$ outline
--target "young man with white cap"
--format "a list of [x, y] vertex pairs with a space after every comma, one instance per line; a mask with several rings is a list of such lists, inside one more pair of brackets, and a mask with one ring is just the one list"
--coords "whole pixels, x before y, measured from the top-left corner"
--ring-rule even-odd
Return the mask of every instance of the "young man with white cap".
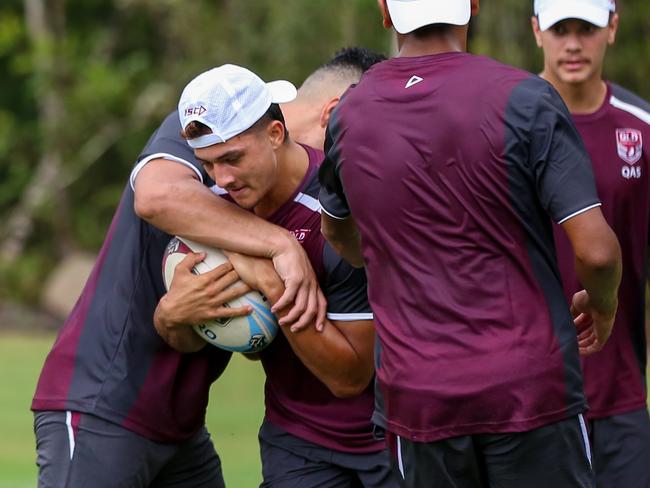
[[[138, 190], [127, 184], [94, 269], [75, 308], [64, 325], [44, 365], [32, 405], [34, 411], [40, 486], [146, 487], [151, 486], [216, 487], [223, 486], [220, 462], [204, 423], [210, 387], [225, 369], [232, 354], [214, 347], [204, 347], [192, 354], [184, 354], [167, 345], [156, 331], [153, 322], [154, 311], [165, 291], [161, 270], [162, 257], [171, 235], [141, 218], [134, 210], [134, 199], [157, 187], [168, 190], [167, 203], [151, 205], [167, 211], [161, 213], [151, 212], [156, 222], [163, 218], [172, 218], [162, 227], [188, 231], [196, 223], [194, 237], [199, 240], [222, 234], [226, 247], [240, 249], [246, 235], [271, 248], [276, 235], [298, 246], [298, 252], [288, 252], [280, 261], [293, 255], [305, 256], [306, 270], [313, 274], [312, 266], [297, 239], [285, 229], [271, 224], [214, 195], [209, 189], [210, 180], [200, 181], [203, 176], [188, 145], [181, 139], [178, 113], [174, 112], [175, 127], [168, 126], [169, 120], [152, 136], [132, 176]], [[213, 319], [247, 312], [220, 306], [231, 298], [227, 292], [199, 310]], [[209, 275], [222, 288], [238, 278], [230, 265], [223, 265]], [[185, 219], [174, 215], [188, 205]], [[181, 159], [187, 152], [193, 163]], [[198, 349], [191, 341], [185, 347]], [[230, 220], [220, 224], [219, 216]]]
[[[592, 446], [597, 485], [603, 488], [650, 486], [650, 418], [647, 411], [646, 394], [645, 286], [647, 279], [648, 241], [650, 232], [650, 155], [644, 143], [650, 141], [650, 104], [623, 88], [603, 79], [603, 65], [607, 47], [614, 42], [619, 21], [614, 0], [537, 0], [534, 4], [533, 30], [538, 45], [544, 51], [544, 67], [541, 76], [552, 84], [562, 96], [583, 139], [592, 162], [599, 196], [603, 204], [603, 214], [621, 242], [623, 262], [622, 282], [619, 292], [619, 307], [612, 336], [601, 352], [582, 361], [585, 390], [590, 409], [586, 414]], [[559, 263], [566, 295], [570, 297], [580, 286], [573, 270], [573, 252], [562, 232], [556, 232]]]
[[[384, 443], [374, 438], [371, 417], [374, 405], [373, 370], [374, 331], [363, 270], [356, 270], [336, 255], [320, 234], [317, 169], [323, 157], [322, 152], [289, 139], [282, 112], [276, 102], [290, 102], [297, 90], [287, 81], [264, 82], [252, 72], [239, 66], [224, 65], [201, 74], [188, 84], [181, 95], [178, 111], [183, 133], [189, 147], [198, 162], [197, 170], [214, 182], [213, 192], [264, 219], [293, 233], [307, 252], [328, 302], [328, 318], [321, 333], [310, 327], [295, 333], [285, 328], [260, 355], [266, 374], [265, 396], [266, 412], [259, 436], [265, 486], [397, 487]], [[261, 290], [274, 304], [285, 290], [270, 261], [236, 255], [231, 258], [236, 271], [252, 288]], [[182, 318], [177, 311], [188, 307], [174, 298], [188, 295], [173, 281], [169, 293], [162, 299], [156, 313], [156, 322], [164, 337], [166, 328], [184, 328], [190, 335], [195, 333], [186, 325], [197, 319], [191, 313]]]
[[[393, 435], [398, 467], [407, 487], [594, 487], [582, 414], [586, 409], [578, 356], [600, 350], [609, 336], [617, 305], [616, 293], [620, 277], [620, 254], [616, 238], [602, 216], [588, 157], [560, 97], [548, 83], [534, 75], [465, 52], [470, 15], [478, 12], [479, 1], [379, 0], [385, 28], [393, 26], [398, 34], [399, 57], [378, 65], [344, 96], [329, 121], [325, 159], [320, 171], [323, 230], [332, 246], [355, 264], [366, 266], [370, 299], [381, 352], [376, 372], [384, 404], [386, 428]], [[562, 226], [577, 253], [576, 269], [585, 288], [573, 297], [576, 324], [564, 299], [554, 252], [551, 218]]]

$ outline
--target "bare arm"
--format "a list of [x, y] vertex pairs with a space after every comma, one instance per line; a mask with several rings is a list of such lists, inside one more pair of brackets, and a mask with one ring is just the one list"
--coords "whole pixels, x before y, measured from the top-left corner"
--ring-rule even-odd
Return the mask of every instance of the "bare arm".
[[135, 210], [138, 216], [169, 234], [183, 236], [211, 246], [271, 259], [286, 288], [285, 292], [276, 305], [279, 309], [293, 304], [289, 312], [283, 319], [284, 324], [295, 322], [299, 328], [316, 321], [317, 326], [323, 326], [326, 304], [304, 250], [291, 234], [283, 228], [273, 225], [238, 207], [214, 196], [211, 191], [199, 182], [195, 173], [184, 165], [162, 159], [157, 159], [150, 162], [141, 169], [135, 181]]
[[571, 308], [579, 331], [579, 343], [581, 354], [587, 355], [601, 350], [611, 333], [618, 304], [618, 289], [621, 278], [621, 253], [617, 238], [605, 220], [599, 207], [594, 208], [570, 219], [562, 224], [572, 244], [575, 256], [575, 269], [577, 277], [585, 289], [575, 294]]
[[345, 219], [336, 219], [323, 212], [321, 214], [321, 231], [324, 237], [336, 252], [353, 266], [359, 268], [364, 266], [359, 232], [354, 218], [350, 216]]
[[[326, 318], [327, 324], [321, 333], [310, 327], [294, 332], [285, 327], [280, 328], [293, 350], [307, 368], [329, 388], [335, 396], [344, 397], [358, 395], [369, 385], [374, 373], [374, 364], [373, 360], [375, 333], [372, 321], [361, 321], [349, 322], [335, 321], [329, 322]], [[283, 285], [269, 261], [235, 254], [228, 256], [239, 275], [252, 287], [258, 289], [267, 296], [272, 303], [283, 293]]]

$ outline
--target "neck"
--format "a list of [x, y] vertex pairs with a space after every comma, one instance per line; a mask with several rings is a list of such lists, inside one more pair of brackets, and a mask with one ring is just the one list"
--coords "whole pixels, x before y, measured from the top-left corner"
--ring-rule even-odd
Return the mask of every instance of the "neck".
[[454, 26], [441, 33], [434, 33], [424, 36], [416, 36], [412, 34], [402, 35], [398, 35], [398, 39], [399, 57], [411, 57], [440, 54], [451, 52], [463, 52], [467, 51], [467, 40], [468, 26]]
[[304, 102], [297, 100], [281, 106], [284, 114], [289, 134], [292, 140], [315, 148], [322, 148], [323, 142], [323, 129], [320, 124], [320, 111], [318, 110], [325, 102], [315, 101]]
[[540, 76], [550, 82], [556, 89], [563, 99], [569, 110], [573, 114], [590, 114], [596, 112], [602, 105], [607, 94], [607, 87], [601, 76], [598, 76], [580, 83], [566, 83], [552, 76], [550, 71], [545, 70]]
[[309, 158], [307, 153], [304, 148], [292, 140], [282, 145], [276, 152], [278, 168], [276, 182], [276, 184], [273, 188], [254, 208], [254, 213], [263, 218], [268, 218], [290, 199], [297, 189], [303, 180], [309, 165]]

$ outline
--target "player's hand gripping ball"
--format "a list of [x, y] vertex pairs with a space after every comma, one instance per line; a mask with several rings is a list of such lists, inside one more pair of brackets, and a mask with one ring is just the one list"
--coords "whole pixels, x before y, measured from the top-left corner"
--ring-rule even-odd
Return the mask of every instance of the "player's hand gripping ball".
[[[250, 306], [254, 312], [246, 316], [220, 319], [194, 326], [195, 332], [208, 342], [225, 350], [246, 353], [254, 353], [260, 351], [269, 345], [276, 335], [278, 330], [278, 325], [267, 299], [257, 291], [252, 291], [229, 302], [223, 306], [238, 307]], [[204, 260], [193, 268], [193, 272], [200, 275], [213, 269], [227, 261], [226, 257], [220, 250], [197, 243], [185, 238], [174, 237], [169, 243], [163, 258], [163, 276], [165, 285], [168, 290], [171, 285], [176, 265], [181, 262], [188, 252], [204, 252], [206, 256]]]

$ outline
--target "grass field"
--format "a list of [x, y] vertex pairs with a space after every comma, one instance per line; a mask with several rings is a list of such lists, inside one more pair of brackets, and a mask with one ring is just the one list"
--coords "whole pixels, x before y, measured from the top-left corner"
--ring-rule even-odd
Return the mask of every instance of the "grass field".
[[[29, 335], [1, 333], [0, 338], [0, 488], [33, 488], [36, 484], [36, 473], [32, 417], [29, 407], [41, 366], [54, 338], [53, 334]], [[231, 487], [257, 487], [261, 481], [259, 455], [257, 440], [257, 430], [263, 414], [263, 375], [260, 365], [236, 355], [224, 375], [212, 388], [207, 424], [221, 458], [227, 485]]]
[[[36, 486], [36, 475], [34, 439], [31, 414], [29, 408], [37, 379], [44, 359], [51, 346], [54, 337], [51, 333], [40, 335], [28, 335], [0, 333], [0, 488], [32, 488]], [[261, 480], [257, 433], [263, 412], [263, 373], [260, 365], [236, 355], [222, 377], [212, 388], [207, 424], [222, 460], [227, 486], [236, 487], [257, 487]]]

